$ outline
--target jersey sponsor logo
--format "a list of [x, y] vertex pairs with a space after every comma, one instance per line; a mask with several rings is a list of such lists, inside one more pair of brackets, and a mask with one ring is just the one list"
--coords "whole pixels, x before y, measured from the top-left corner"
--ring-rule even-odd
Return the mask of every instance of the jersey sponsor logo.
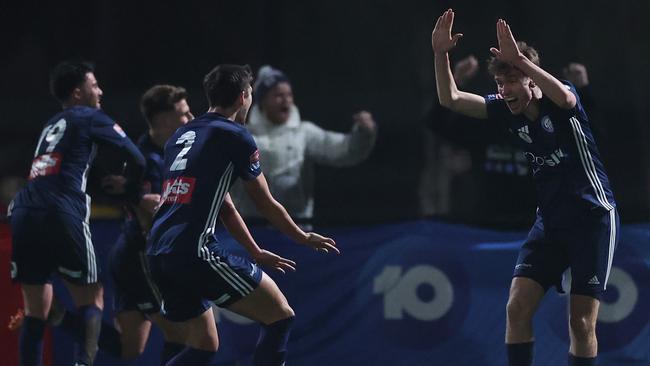
[[533, 143], [532, 139], [529, 134], [529, 130], [528, 125], [524, 125], [524, 126], [518, 129], [518, 136], [523, 140], [529, 144]]
[[560, 149], [554, 150], [554, 152], [547, 156], [538, 156], [531, 152], [525, 152], [524, 154], [528, 160], [532, 167], [534, 174], [538, 172], [543, 166], [547, 166], [552, 167], [557, 166], [561, 162], [563, 158], [569, 156]]
[[58, 174], [61, 168], [62, 156], [60, 153], [45, 153], [47, 154], [40, 155], [33, 159], [32, 165], [30, 171], [28, 179], [31, 180], [37, 177]]
[[546, 115], [542, 117], [541, 122], [542, 128], [546, 131], [550, 133], [553, 133], [554, 131], [554, 127], [552, 122], [549, 116], [547, 115]]
[[163, 183], [163, 196], [162, 201], [167, 204], [177, 203], [186, 204], [191, 203], [192, 195], [195, 185], [195, 178], [191, 177], [181, 177], [183, 176], [165, 180]]
[[120, 126], [116, 123], [113, 125], [113, 129], [123, 138], [126, 137], [126, 134]]

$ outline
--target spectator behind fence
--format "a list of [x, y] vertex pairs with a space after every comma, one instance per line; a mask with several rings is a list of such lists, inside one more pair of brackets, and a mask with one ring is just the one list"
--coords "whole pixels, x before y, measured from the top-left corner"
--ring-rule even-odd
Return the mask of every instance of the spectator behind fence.
[[[427, 146], [427, 155], [433, 156], [431, 163], [424, 166], [420, 186], [421, 210], [424, 215], [436, 215], [466, 222], [503, 227], [517, 227], [530, 225], [533, 218], [531, 214], [536, 206], [536, 196], [532, 194], [533, 184], [529, 174], [528, 163], [522, 151], [513, 145], [507, 132], [497, 129], [479, 120], [454, 113], [443, 107], [436, 101], [426, 117], [425, 125], [431, 130], [433, 143]], [[478, 60], [471, 54], [454, 64], [453, 77], [459, 87], [467, 87], [476, 77], [479, 70]], [[517, 200], [502, 200], [505, 195], [517, 196]]]
[[[367, 158], [373, 148], [376, 138], [376, 124], [371, 114], [366, 111], [360, 111], [352, 116], [354, 123], [351, 131], [347, 134], [325, 130], [311, 122], [302, 120], [298, 109], [294, 103], [292, 88], [289, 80], [284, 73], [269, 66], [264, 66], [259, 70], [254, 89], [254, 103], [249, 116], [248, 127], [255, 139], [260, 153], [260, 158], [272, 194], [287, 210], [292, 217], [305, 220], [313, 218], [314, 163], [340, 167], [357, 164]], [[261, 217], [244, 193], [239, 183], [233, 190], [233, 197], [243, 217]]]

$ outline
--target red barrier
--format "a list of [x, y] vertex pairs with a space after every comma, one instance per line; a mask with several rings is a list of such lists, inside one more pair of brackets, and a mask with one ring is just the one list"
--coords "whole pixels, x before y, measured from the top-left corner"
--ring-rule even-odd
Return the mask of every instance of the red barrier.
[[[0, 364], [8, 366], [18, 366], [18, 340], [19, 330], [9, 330], [9, 324], [11, 316], [15, 315], [17, 311], [23, 307], [21, 291], [20, 286], [12, 283], [10, 279], [11, 243], [9, 225], [6, 223], [0, 223], [0, 296], [2, 299], [0, 302]], [[45, 336], [43, 363], [44, 366], [54, 366], [53, 359], [51, 332], [47, 329]]]

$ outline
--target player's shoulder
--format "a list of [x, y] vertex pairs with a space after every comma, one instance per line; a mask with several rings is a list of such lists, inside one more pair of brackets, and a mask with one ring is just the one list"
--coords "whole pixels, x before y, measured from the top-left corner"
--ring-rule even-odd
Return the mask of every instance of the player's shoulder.
[[86, 106], [74, 106], [63, 111], [69, 117], [83, 119], [111, 119], [105, 112], [100, 109]]
[[223, 136], [227, 138], [240, 139], [252, 139], [252, 136], [250, 132], [243, 124], [232, 121], [220, 115], [216, 114], [212, 114], [206, 118], [209, 118], [209, 125], [211, 129], [213, 129], [214, 133]]

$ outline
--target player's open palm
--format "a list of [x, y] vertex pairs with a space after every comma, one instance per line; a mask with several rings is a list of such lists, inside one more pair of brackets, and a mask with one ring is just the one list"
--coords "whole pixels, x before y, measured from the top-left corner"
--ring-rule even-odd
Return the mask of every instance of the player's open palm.
[[502, 18], [497, 21], [496, 27], [498, 44], [499, 48], [498, 49], [493, 47], [490, 50], [498, 60], [512, 64], [518, 60], [522, 55], [519, 49], [508, 24]]
[[452, 36], [452, 30], [454, 18], [454, 11], [448, 8], [437, 20], [432, 35], [432, 47], [435, 54], [444, 54], [454, 47], [463, 34], [457, 33]]
[[322, 251], [326, 253], [332, 252], [340, 254], [340, 252], [336, 246], [336, 242], [332, 239], [313, 232], [307, 233], [307, 238], [302, 243], [312, 248], [317, 251]]
[[254, 259], [256, 263], [264, 267], [272, 268], [280, 272], [285, 273], [288, 271], [295, 271], [296, 262], [282, 257], [272, 252], [262, 249], [260, 253], [256, 254], [253, 259]]

